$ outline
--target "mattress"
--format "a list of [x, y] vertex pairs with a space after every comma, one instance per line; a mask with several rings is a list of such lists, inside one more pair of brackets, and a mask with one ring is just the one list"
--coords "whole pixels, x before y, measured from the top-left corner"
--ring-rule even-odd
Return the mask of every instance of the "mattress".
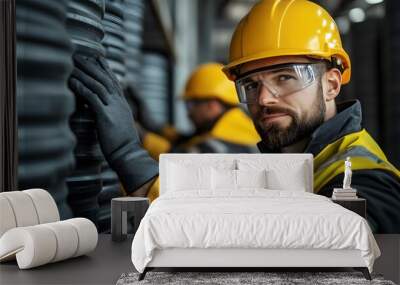
[[258, 189], [246, 189], [228, 194], [224, 191], [221, 196], [209, 195], [201, 195], [196, 191], [173, 192], [164, 194], [154, 201], [141, 222], [132, 244], [132, 261], [136, 269], [141, 273], [153, 258], [155, 250], [160, 249], [180, 248], [203, 249], [239, 248], [252, 249], [308, 249], [359, 250], [366, 266], [371, 272], [375, 258], [379, 257], [380, 252], [367, 221], [360, 216], [332, 202], [326, 197], [306, 192]]

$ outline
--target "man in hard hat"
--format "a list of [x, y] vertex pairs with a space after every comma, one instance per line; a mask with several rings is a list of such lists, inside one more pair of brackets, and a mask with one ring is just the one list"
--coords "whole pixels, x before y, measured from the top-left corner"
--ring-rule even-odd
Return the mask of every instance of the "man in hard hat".
[[231, 41], [229, 63], [224, 67], [224, 71], [230, 79], [235, 82], [240, 101], [247, 105], [256, 128], [262, 139], [258, 146], [262, 153], [280, 152], [289, 153], [304, 152], [314, 154], [314, 192], [331, 197], [333, 187], [342, 188], [345, 157], [351, 157], [353, 174], [352, 179], [352, 187], [357, 189], [360, 197], [367, 198], [367, 219], [373, 231], [383, 233], [400, 233], [400, 172], [388, 160], [378, 145], [361, 125], [361, 106], [357, 100], [336, 105], [335, 99], [339, 94], [341, 85], [350, 82], [351, 66], [349, 57], [343, 48], [337, 26], [331, 17], [324, 9], [312, 2], [303, 0], [264, 0], [255, 5], [247, 15], [238, 24]]
[[222, 71], [223, 65], [218, 63], [207, 63], [196, 68], [189, 77], [187, 82], [181, 99], [185, 101], [189, 118], [195, 127], [195, 131], [192, 135], [182, 136], [174, 141], [172, 144], [165, 138], [155, 133], [142, 128], [141, 130], [143, 145], [148, 151], [153, 158], [157, 159], [160, 154], [165, 152], [184, 153], [244, 153], [259, 152], [256, 145], [260, 138], [251, 120], [246, 111], [239, 106], [239, 102], [234, 83], [228, 79]]
[[[400, 233], [400, 173], [388, 160], [378, 145], [361, 126], [361, 108], [358, 100], [336, 105], [335, 100], [339, 93], [341, 85], [349, 82], [351, 71], [350, 59], [342, 47], [337, 27], [330, 15], [320, 6], [306, 0], [264, 0], [255, 5], [239, 24], [232, 38], [229, 64], [224, 67], [224, 71], [235, 84], [241, 102], [247, 104], [255, 126], [262, 140], [258, 145], [261, 152], [305, 152], [314, 154], [314, 193], [330, 196], [334, 187], [341, 187], [343, 182], [344, 160], [351, 156], [352, 166], [352, 187], [357, 189], [360, 196], [367, 199], [367, 219], [374, 232], [385, 233]], [[112, 168], [116, 170], [120, 177], [127, 176], [125, 189], [140, 194], [147, 193], [153, 199], [158, 196], [153, 183], [158, 173], [156, 165], [140, 147], [137, 132], [129, 121], [129, 113], [124, 106], [123, 99], [114, 80], [109, 80], [106, 65], [78, 59], [76, 64], [80, 70], [75, 70], [69, 86], [84, 97], [95, 108], [102, 149]]]
[[194, 136], [190, 139], [172, 148], [171, 152], [210, 153], [241, 153], [258, 152], [256, 144], [260, 139], [250, 118], [242, 109], [238, 107], [239, 103], [235, 88], [234, 82], [229, 81], [222, 71], [223, 64], [215, 63], [208, 63], [200, 66], [192, 73], [186, 85], [183, 97], [187, 107], [188, 114], [196, 129]]

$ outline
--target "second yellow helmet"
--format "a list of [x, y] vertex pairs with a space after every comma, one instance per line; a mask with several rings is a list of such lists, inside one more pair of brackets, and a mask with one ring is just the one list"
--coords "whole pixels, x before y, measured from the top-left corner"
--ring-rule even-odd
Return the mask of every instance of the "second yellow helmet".
[[214, 99], [218, 99], [226, 104], [231, 105], [236, 105], [239, 103], [234, 83], [228, 79], [222, 71], [223, 65], [219, 63], [208, 63], [199, 66], [191, 75], [186, 85], [183, 97], [184, 100], [191, 100]]

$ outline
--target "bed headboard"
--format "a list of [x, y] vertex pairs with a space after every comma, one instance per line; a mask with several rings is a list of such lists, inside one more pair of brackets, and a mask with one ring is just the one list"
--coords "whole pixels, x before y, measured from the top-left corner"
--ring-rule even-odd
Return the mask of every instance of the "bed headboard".
[[[159, 162], [160, 174], [160, 196], [167, 191], [166, 186], [168, 183], [168, 166], [170, 163], [183, 164], [189, 164], [195, 166], [220, 166], [222, 162], [223, 164], [231, 163], [236, 170], [238, 166], [245, 165], [249, 163], [257, 166], [258, 164], [267, 165], [267, 168], [272, 169], [281, 167], [283, 165], [291, 165], [300, 163], [302, 168], [304, 168], [305, 191], [313, 193], [313, 154], [161, 154]], [[285, 179], [290, 179], [290, 174], [289, 176], [285, 174]]]

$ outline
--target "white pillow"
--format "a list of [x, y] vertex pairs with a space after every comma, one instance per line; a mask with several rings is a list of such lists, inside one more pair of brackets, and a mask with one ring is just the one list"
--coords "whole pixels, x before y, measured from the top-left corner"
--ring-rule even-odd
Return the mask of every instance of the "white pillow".
[[240, 188], [267, 188], [267, 172], [264, 168], [263, 170], [256, 171], [258, 170], [236, 170], [237, 182], [237, 187]]
[[306, 180], [305, 173], [304, 169], [300, 168], [295, 168], [290, 171], [290, 176], [284, 171], [274, 169], [267, 171], [268, 188], [274, 190], [302, 191], [306, 193], [306, 184], [307, 186]]
[[218, 169], [212, 168], [212, 190], [236, 190], [240, 188], [267, 188], [267, 181], [266, 170], [238, 170]]
[[209, 167], [188, 166], [183, 164], [169, 163], [168, 166], [168, 176], [167, 185], [168, 191], [183, 191], [191, 189], [211, 189], [211, 168]]
[[308, 189], [309, 185], [308, 177], [306, 177], [306, 169], [307, 165], [304, 160], [288, 159], [237, 159], [238, 170], [254, 170], [266, 169], [267, 173], [267, 188], [274, 190], [306, 191]]
[[232, 190], [236, 190], [237, 186], [236, 177], [236, 170], [224, 169], [220, 169], [212, 168], [212, 189], [215, 190], [219, 189]]

